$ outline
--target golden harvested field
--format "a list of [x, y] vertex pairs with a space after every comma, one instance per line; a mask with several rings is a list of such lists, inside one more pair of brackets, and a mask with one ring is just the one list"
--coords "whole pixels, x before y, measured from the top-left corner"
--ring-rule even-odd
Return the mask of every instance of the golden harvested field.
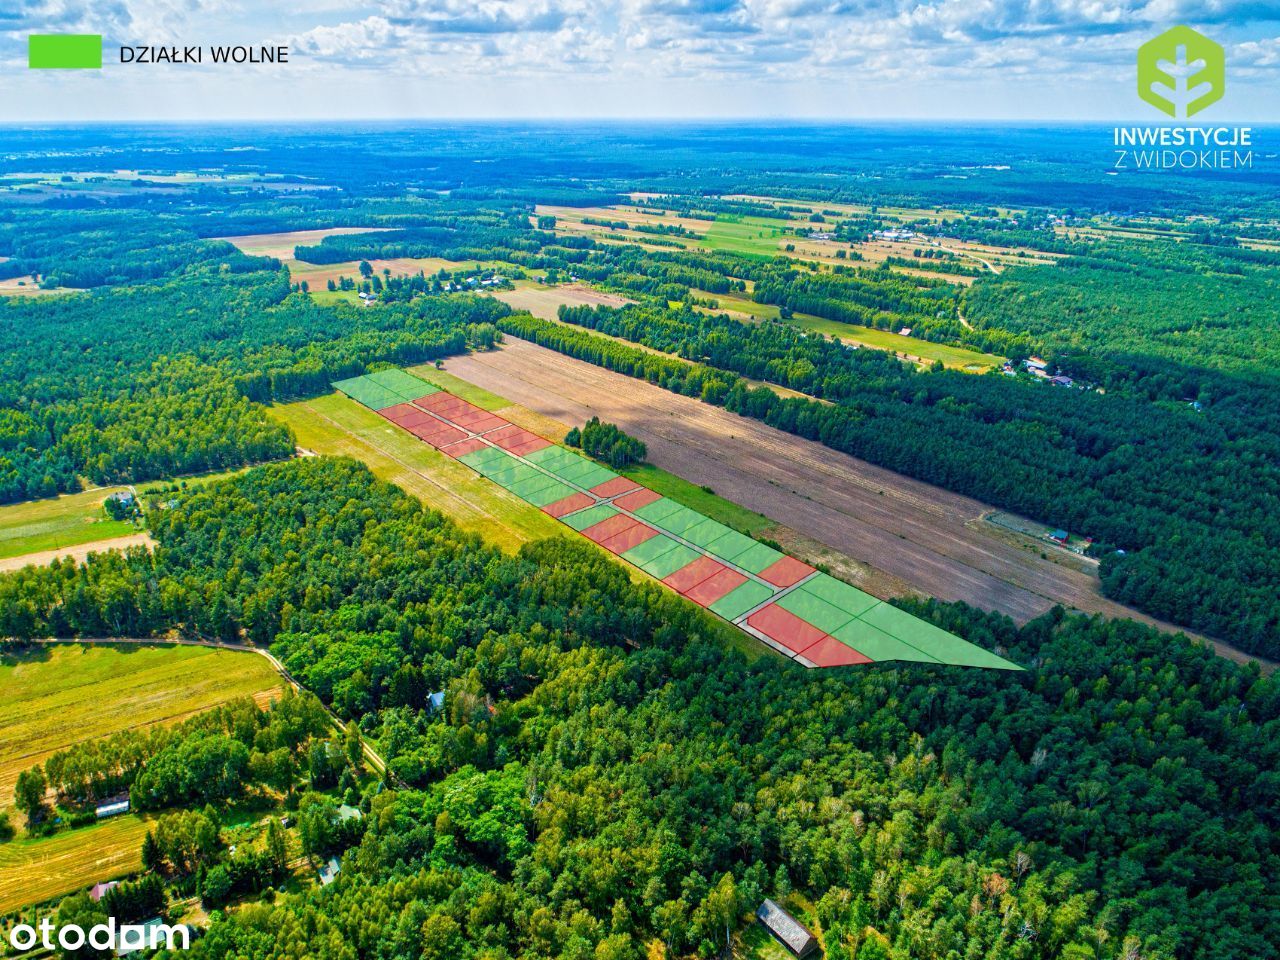
[[103, 504], [108, 495], [129, 489], [124, 486], [114, 486], [0, 506], [0, 558], [16, 557], [26, 554], [57, 549], [124, 536], [137, 532], [137, 528], [130, 522], [111, 520], [104, 511]]
[[91, 886], [95, 883], [125, 876], [141, 869], [141, 844], [152, 820], [136, 815], [124, 815], [90, 826], [36, 839], [24, 838], [0, 845], [0, 915], [27, 906], [44, 902]]
[[34, 652], [0, 657], [0, 809], [10, 806], [18, 773], [44, 761], [50, 754], [82, 741], [105, 737], [123, 730], [173, 723], [238, 697], [251, 696], [263, 701], [278, 695], [283, 682], [267, 659], [254, 654], [189, 646], [58, 644], [38, 647]]
[[[359, 261], [349, 261], [332, 264], [312, 264], [292, 259], [292, 252], [283, 262], [289, 270], [291, 279], [296, 282], [307, 282], [312, 292], [324, 290], [330, 278], [336, 282], [344, 276], [358, 282], [362, 279], [359, 270]], [[438, 258], [403, 258], [375, 259], [369, 262], [375, 273], [381, 277], [385, 270], [390, 270], [392, 276], [412, 276], [421, 271], [428, 277], [442, 269], [451, 271], [475, 269], [480, 266], [478, 261], [457, 262]]]
[[518, 310], [526, 310], [535, 316], [554, 321], [558, 319], [557, 309], [562, 305], [577, 306], [582, 305], [620, 307], [635, 301], [616, 295], [595, 290], [582, 284], [569, 284], [552, 287], [528, 285], [521, 281], [515, 290], [498, 292], [492, 295]]
[[61, 288], [43, 289], [29, 276], [0, 280], [0, 296], [25, 297], [45, 296], [65, 293], [78, 292], [70, 288]]
[[330, 236], [377, 232], [383, 228], [338, 227], [334, 228], [293, 231], [212, 238], [229, 242], [248, 255], [273, 257], [283, 260], [292, 258], [296, 247], [300, 245], [309, 246], [318, 244], [326, 237]]
[[137, 546], [150, 546], [154, 543], [148, 533], [140, 532], [111, 538], [8, 557], [0, 558], [0, 572], [16, 570], [26, 566], [44, 566], [59, 558], [70, 558], [81, 562], [91, 553], [125, 549]]
[[448, 368], [456, 375], [561, 422], [581, 422], [595, 414], [647, 442], [651, 462], [826, 545], [844, 555], [869, 564], [925, 594], [1002, 611], [1023, 622], [1058, 604], [1111, 616], [1155, 623], [1152, 619], [1101, 596], [1096, 579], [1075, 556], [999, 530], [983, 519], [993, 509], [985, 504], [903, 476], [710, 405], [510, 337], [503, 350], [451, 359]]

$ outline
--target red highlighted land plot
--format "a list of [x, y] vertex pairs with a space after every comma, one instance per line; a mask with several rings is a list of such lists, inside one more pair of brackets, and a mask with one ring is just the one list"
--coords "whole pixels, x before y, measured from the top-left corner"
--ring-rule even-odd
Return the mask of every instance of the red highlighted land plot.
[[[543, 511], [556, 518], [560, 518], [593, 505], [596, 501], [591, 497], [582, 493], [576, 493], [568, 497], [542, 507]], [[483, 441], [467, 441], [474, 442], [484, 446]], [[452, 453], [453, 447], [446, 451]], [[459, 452], [458, 456], [464, 455]]]
[[598, 498], [606, 499], [638, 489], [638, 484], [626, 477], [616, 477], [591, 488], [591, 493]]
[[649, 504], [661, 499], [661, 495], [649, 488], [640, 488], [634, 492], [618, 497], [613, 501], [615, 506], [628, 511], [633, 512]]
[[606, 540], [600, 542], [601, 546], [616, 554], [621, 554], [637, 546], [658, 535], [657, 531], [643, 523], [636, 523]]
[[704, 580], [685, 594], [686, 598], [705, 607], [710, 606], [747, 581], [747, 577], [736, 571], [726, 568]]
[[483, 440], [476, 438], [468, 438], [440, 447], [442, 452], [456, 459], [488, 446]]
[[799, 654], [827, 636], [823, 631], [783, 609], [776, 604], [770, 604], [750, 616], [747, 620], [747, 624], [794, 654]]
[[[558, 448], [522, 462], [506, 462], [554, 446], [550, 441], [448, 392], [436, 391], [405, 403], [403, 399], [432, 386], [407, 374], [394, 379], [400, 388], [392, 389], [381, 372], [335, 383], [339, 390], [432, 446], [457, 459], [577, 531], [580, 524], [607, 517], [582, 531], [588, 538], [654, 576], [690, 600], [710, 609], [806, 667], [838, 667], [896, 660], [1018, 670], [1014, 664], [769, 547], [712, 523], [698, 512], [675, 503], [645, 510], [665, 498], [654, 490], [608, 472], [585, 457]], [[612, 478], [588, 488], [583, 485], [603, 475]]]
[[763, 579], [779, 587], [789, 587], [816, 572], [814, 568], [800, 561], [788, 556], [784, 556], [761, 572], [759, 576]]
[[704, 555], [664, 578], [663, 582], [682, 594], [686, 594], [704, 581], [717, 574], [728, 569], [722, 564], [708, 556]]

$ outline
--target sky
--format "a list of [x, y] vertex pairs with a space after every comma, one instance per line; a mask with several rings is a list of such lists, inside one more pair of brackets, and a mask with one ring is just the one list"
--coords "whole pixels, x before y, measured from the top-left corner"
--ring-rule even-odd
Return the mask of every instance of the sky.
[[[1, 0], [0, 16], [0, 121], [472, 118], [725, 118], [1147, 121], [1165, 119], [1136, 97], [1135, 57], [1138, 45], [1176, 24], [1189, 24], [1223, 45], [1227, 59], [1227, 94], [1196, 122], [1280, 122], [1280, 0], [386, 0], [378, 5], [339, 0], [96, 0]], [[263, 66], [126, 65], [118, 62], [120, 45], [288, 45], [289, 63]], [[30, 33], [102, 33], [105, 65], [102, 71], [27, 70], [26, 39]]]

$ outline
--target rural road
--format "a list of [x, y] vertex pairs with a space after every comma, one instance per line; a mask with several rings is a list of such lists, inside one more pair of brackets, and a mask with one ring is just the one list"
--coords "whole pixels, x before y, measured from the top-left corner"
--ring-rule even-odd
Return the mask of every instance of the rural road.
[[[21, 642], [42, 645], [74, 644], [95, 645], [117, 645], [162, 646], [166, 645], [193, 646], [256, 654], [265, 658], [282, 678], [296, 690], [305, 690], [304, 686], [294, 678], [280, 661], [267, 650], [245, 644], [236, 644], [217, 641], [193, 639], [119, 638], [38, 638]], [[393, 773], [389, 773], [385, 760], [367, 742], [363, 741], [365, 759], [380, 776], [389, 777], [399, 786], [405, 786]], [[336, 730], [343, 731], [346, 724], [326, 705], [325, 709]]]
[[17, 556], [0, 559], [0, 572], [8, 572], [32, 565], [41, 566], [47, 565], [56, 559], [69, 558], [82, 561], [91, 553], [119, 549], [125, 549], [132, 546], [149, 545], [154, 543], [148, 533], [140, 532], [81, 544], [24, 554]]
[[[595, 414], [646, 442], [651, 462], [841, 552], [898, 578], [924, 594], [1006, 613], [1022, 624], [1059, 604], [1088, 613], [1138, 621], [1173, 632], [1190, 633], [1101, 596], [1094, 575], [1040, 555], [1049, 551], [1001, 534], [980, 519], [993, 510], [989, 505], [909, 478], [688, 397], [509, 336], [503, 349], [448, 359], [445, 369], [457, 376], [531, 410], [564, 423], [580, 424]], [[1203, 637], [1196, 637], [1236, 661], [1257, 659]]]

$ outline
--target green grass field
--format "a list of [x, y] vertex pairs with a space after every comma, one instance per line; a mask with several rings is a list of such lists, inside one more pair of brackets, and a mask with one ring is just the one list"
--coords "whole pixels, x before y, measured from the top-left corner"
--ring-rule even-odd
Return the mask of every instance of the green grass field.
[[150, 823], [149, 818], [133, 815], [124, 815], [98, 824], [37, 839], [24, 838], [0, 845], [0, 915], [77, 891], [99, 882], [135, 873], [141, 869], [141, 845]]
[[792, 241], [795, 236], [783, 234], [783, 227], [788, 221], [759, 217], [746, 217], [733, 221], [718, 219], [709, 225], [702, 239], [695, 241], [692, 245], [710, 250], [719, 250], [755, 256], [772, 257], [782, 254], [783, 240]]
[[510, 401], [474, 385], [444, 370], [438, 370], [432, 365], [428, 364], [410, 368], [409, 372], [428, 382], [485, 410], [496, 411], [512, 405]]
[[70, 745], [128, 729], [173, 722], [240, 696], [269, 696], [282, 682], [266, 659], [253, 654], [186, 646], [101, 646], [62, 644], [39, 647], [35, 652], [0, 656], [0, 808], [10, 806], [18, 774]]
[[772, 520], [704, 489], [680, 477], [647, 463], [622, 470], [622, 474], [712, 519], [752, 536], [769, 536], [769, 530], [776, 525]]
[[1004, 358], [961, 347], [942, 344], [861, 326], [828, 320], [805, 314], [797, 314], [791, 322], [806, 330], [838, 338], [847, 343], [856, 343], [869, 347], [920, 358], [929, 362], [940, 360], [946, 367], [973, 372], [984, 372], [1003, 363]]
[[[438, 452], [366, 408], [336, 393], [317, 399], [273, 407], [269, 413], [292, 428], [301, 446], [318, 454], [350, 456], [363, 462], [378, 476], [398, 485], [430, 507], [452, 517], [462, 528], [473, 531], [506, 551], [514, 551], [527, 541], [565, 534], [564, 527], [540, 510], [482, 478], [466, 466]], [[443, 380], [446, 376], [432, 369], [420, 373], [425, 379], [428, 373]]]
[[[284, 683], [267, 660], [254, 654], [176, 645], [103, 646], [60, 644], [0, 657], [0, 809], [7, 808], [14, 825], [21, 829], [23, 817], [11, 808], [17, 774], [44, 761], [51, 754], [79, 742], [106, 737], [123, 730], [172, 723], [239, 697], [271, 698]], [[0, 914], [138, 869], [140, 844], [147, 825], [140, 817], [125, 816], [91, 827], [62, 832], [46, 838], [20, 838], [0, 846]]]
[[[1004, 358], [961, 347], [942, 344], [857, 325], [823, 319], [809, 314], [796, 314], [791, 322], [803, 329], [833, 337], [839, 337], [842, 341], [920, 358], [929, 362], [940, 359], [946, 367], [974, 372], [983, 372], [1003, 363]], [[749, 298], [694, 290], [696, 296], [717, 300], [720, 310], [734, 311], [759, 319], [780, 319], [778, 306], [757, 303]], [[714, 314], [720, 311], [710, 308], [698, 308], [703, 312]]]
[[109, 520], [101, 505], [108, 495], [126, 487], [109, 487], [86, 492], [14, 504], [0, 507], [0, 559], [42, 551], [53, 550], [136, 533], [139, 529], [129, 522]]
[[312, 290], [308, 294], [315, 303], [323, 305], [330, 305], [341, 303], [359, 304], [358, 291], [352, 290], [340, 290], [330, 291], [326, 289]]

